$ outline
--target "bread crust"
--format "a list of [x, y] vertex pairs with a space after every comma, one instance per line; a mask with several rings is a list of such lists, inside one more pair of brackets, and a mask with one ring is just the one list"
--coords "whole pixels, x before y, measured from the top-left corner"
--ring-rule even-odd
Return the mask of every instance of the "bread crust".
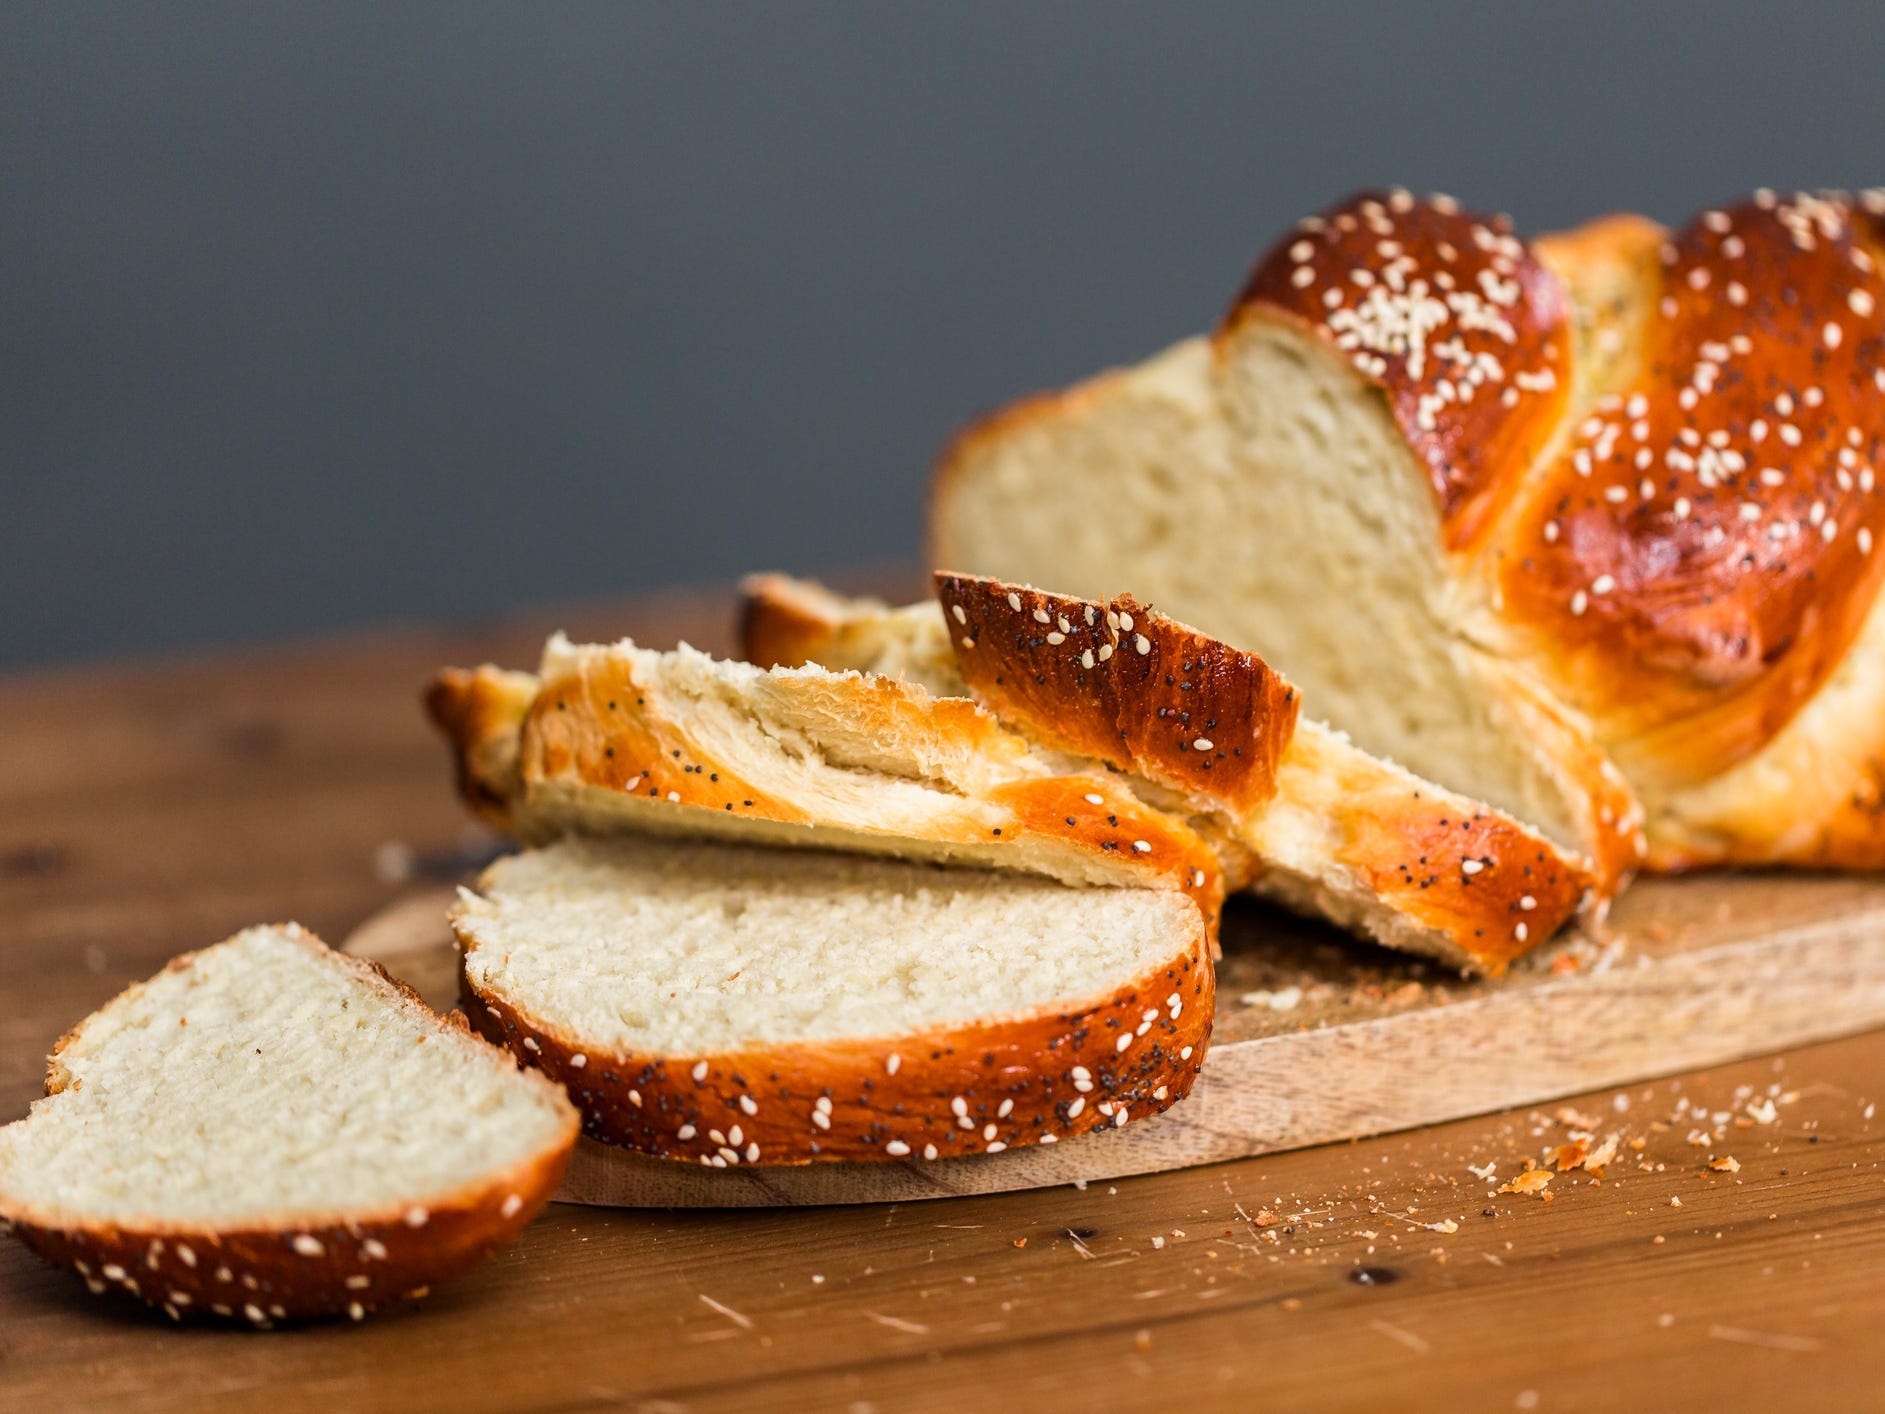
[[[614, 1053], [593, 1047], [470, 980], [460, 963], [466, 1010], [475, 1029], [565, 1085], [583, 1114], [584, 1133], [599, 1140], [652, 1155], [713, 1166], [800, 1164], [832, 1160], [928, 1160], [1050, 1142], [1120, 1125], [1161, 1111], [1186, 1096], [1205, 1058], [1214, 1015], [1214, 977], [1202, 912], [1171, 959], [1108, 995], [1067, 1007], [895, 1037], [765, 1046], [734, 1052], [676, 1055]], [[451, 916], [467, 960], [481, 945], [463, 906]]]
[[[41, 1206], [12, 1202], [0, 1191], [0, 1223], [43, 1258], [78, 1273], [95, 1294], [116, 1289], [172, 1316], [223, 1318], [264, 1329], [280, 1322], [348, 1315], [357, 1320], [394, 1301], [422, 1298], [432, 1286], [462, 1274], [511, 1241], [545, 1206], [561, 1183], [578, 1135], [578, 1113], [557, 1093], [568, 1123], [553, 1142], [519, 1163], [419, 1203], [299, 1215], [293, 1221], [214, 1224], [172, 1221], [126, 1223], [78, 1219]], [[462, 1017], [439, 1018], [408, 988], [375, 963], [333, 951], [312, 934], [291, 924], [279, 926], [291, 939], [442, 1030], [472, 1040]], [[57, 1095], [70, 1083], [61, 1056], [81, 1038], [89, 1021], [143, 992], [148, 983], [136, 983], [63, 1036], [48, 1061], [47, 1095]], [[171, 959], [164, 972], [187, 970], [207, 949]]]
[[1547, 446], [1566, 409], [1571, 385], [1572, 319], [1563, 285], [1500, 215], [1465, 212], [1447, 198], [1418, 199], [1403, 190], [1364, 192], [1300, 224], [1262, 256], [1225, 316], [1217, 336], [1222, 356], [1233, 357], [1237, 333], [1249, 320], [1282, 319], [1339, 350], [1362, 377], [1383, 391], [1405, 439], [1427, 472], [1440, 512], [1442, 539], [1453, 552], [1473, 548], [1512, 498], [1523, 471]]
[[1294, 731], [1300, 705], [1295, 689], [1256, 655], [1232, 648], [1142, 607], [1128, 595], [1101, 604], [990, 579], [938, 572], [933, 585], [952, 630], [958, 665], [976, 698], [993, 713], [1062, 750], [1085, 754], [1240, 816], [1262, 806], [1276, 792], [1276, 767]]
[[1885, 257], [1847, 199], [1755, 199], [1705, 213], [1665, 241], [1640, 283], [1631, 362], [1591, 407], [1540, 477], [1504, 537], [1500, 589], [1510, 617], [1544, 644], [1555, 684], [1577, 708], [1590, 713], [1631, 777], [1653, 798], [1707, 781], [1767, 745], [1824, 684], [1852, 646], [1885, 578], [1885, 555], [1870, 552], [1874, 537], [1885, 535], [1885, 499], [1872, 488], [1885, 445]]

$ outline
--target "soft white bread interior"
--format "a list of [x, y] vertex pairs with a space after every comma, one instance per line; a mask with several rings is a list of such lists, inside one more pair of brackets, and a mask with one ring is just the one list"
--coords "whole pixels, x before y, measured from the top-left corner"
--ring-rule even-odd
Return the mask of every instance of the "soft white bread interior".
[[1145, 803], [1117, 776], [1094, 763], [1040, 748], [965, 698], [940, 699], [904, 679], [810, 668], [772, 671], [714, 659], [688, 647], [661, 653], [630, 644], [576, 646], [558, 637], [547, 645], [539, 678], [488, 668], [443, 673], [427, 697], [433, 715], [454, 745], [465, 796], [490, 819], [528, 841], [627, 831], [859, 851], [927, 861], [1021, 870], [1080, 885], [1155, 884], [1192, 893], [1213, 913], [1224, 889], [1216, 854], [1182, 819]]
[[[1259, 662], [1125, 597], [1096, 604], [997, 581], [938, 575], [940, 606], [929, 606], [930, 626], [913, 632], [916, 606], [887, 615], [880, 606], [772, 575], [748, 580], [745, 621], [758, 629], [749, 646], [756, 652], [868, 671], [877, 663], [846, 657], [901, 631], [909, 635], [893, 654], [897, 669], [939, 695], [974, 693], [1008, 722], [1053, 748], [1092, 750], [1165, 808], [1184, 814], [1232, 860], [1227, 875], [1254, 891], [1393, 947], [1436, 957], [1467, 970], [1495, 973], [1557, 931], [1593, 893], [1595, 875], [1587, 862], [1512, 818], [1372, 755], [1317, 721], [1301, 718], [1277, 752], [1272, 791], [1254, 803], [1228, 800], [1209, 782], [1247, 743], [1248, 730], [1234, 715], [1270, 678]], [[1118, 704], [1145, 698], [1118, 681], [1134, 672], [1174, 681], [1162, 723], [1119, 728]], [[1179, 729], [1185, 748], [1151, 761], [1138, 740], [1165, 725]]]
[[0, 1130], [0, 1216], [35, 1250], [78, 1271], [96, 1290], [115, 1287], [171, 1312], [228, 1316], [260, 1326], [284, 1319], [366, 1311], [459, 1273], [511, 1238], [544, 1205], [560, 1180], [577, 1135], [577, 1115], [562, 1093], [467, 1032], [460, 1020], [444, 1021], [369, 964], [332, 952], [305, 930], [289, 925], [250, 929], [215, 947], [179, 958], [157, 976], [126, 991], [67, 1034], [50, 1060], [47, 1093], [26, 1118]]
[[932, 1159], [1053, 1141], [1153, 1114], [1184, 1096], [1204, 1058], [1214, 1004], [1205, 918], [1194, 901], [1171, 889], [1074, 888], [1016, 873], [952, 869], [847, 854], [630, 838], [565, 841], [497, 862], [453, 913], [472, 1023], [569, 1087], [593, 1137], [658, 1155], [721, 1167], [834, 1159]]

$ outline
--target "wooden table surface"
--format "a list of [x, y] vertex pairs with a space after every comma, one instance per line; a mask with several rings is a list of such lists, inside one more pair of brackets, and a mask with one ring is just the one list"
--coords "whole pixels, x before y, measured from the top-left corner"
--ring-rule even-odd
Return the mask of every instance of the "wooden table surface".
[[[0, 1409], [48, 1409], [111, 1402], [242, 1408], [945, 1408], [1142, 1406], [1521, 1409], [1871, 1407], [1885, 1395], [1885, 1120], [1885, 1032], [1576, 1100], [1567, 1112], [1514, 1113], [1397, 1136], [1104, 1185], [888, 1207], [688, 1213], [551, 1207], [518, 1244], [473, 1276], [378, 1320], [265, 1334], [182, 1326], [87, 1291], [12, 1243], [0, 1244]], [[487, 658], [529, 666], [548, 621], [476, 629], [400, 632], [288, 650], [0, 679], [0, 1121], [20, 1116], [39, 1090], [44, 1055], [65, 1027], [170, 956], [260, 920], [296, 918], [334, 940], [400, 893], [402, 865], [449, 872], [485, 842], [450, 797], [445, 754], [420, 718], [416, 692], [432, 667]], [[728, 647], [732, 599], [721, 592], [563, 614], [572, 633]], [[1578, 1112], [1624, 1140], [1604, 1174], [1559, 1173], [1542, 1196], [1492, 1191], [1561, 1140]]]

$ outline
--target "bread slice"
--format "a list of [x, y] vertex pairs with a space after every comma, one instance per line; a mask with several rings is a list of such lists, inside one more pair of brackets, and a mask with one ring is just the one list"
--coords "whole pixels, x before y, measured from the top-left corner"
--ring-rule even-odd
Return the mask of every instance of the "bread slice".
[[[1213, 917], [1224, 888], [1216, 853], [1183, 819], [1146, 803], [1117, 775], [1094, 763], [1039, 748], [964, 697], [939, 699], [907, 680], [811, 667], [774, 671], [713, 659], [686, 646], [660, 653], [633, 645], [576, 646], [558, 637], [546, 647], [540, 678], [486, 668], [442, 673], [427, 695], [432, 715], [452, 741], [464, 796], [487, 818], [532, 843], [571, 833], [636, 832], [860, 851], [925, 861], [1019, 870], [1079, 885], [1149, 885], [1177, 888], [1199, 898]], [[1280, 714], [1268, 727], [1280, 735], [1289, 720]]]
[[[1251, 890], [1395, 948], [1433, 956], [1464, 969], [1495, 974], [1557, 931], [1592, 893], [1594, 873], [1588, 862], [1507, 816], [1371, 755], [1317, 721], [1299, 719], [1279, 750], [1267, 739], [1255, 749], [1274, 752], [1273, 791], [1251, 803], [1219, 785], [1224, 773], [1245, 773], [1252, 740], [1241, 705], [1274, 691], [1279, 680], [1263, 663], [1124, 597], [1100, 604], [991, 580], [938, 575], [941, 609], [931, 617], [953, 633], [951, 658], [936, 656], [934, 628], [913, 632], [896, 652], [901, 668], [939, 695], [972, 693], [1008, 722], [1049, 748], [1087, 752], [1142, 782], [1151, 800], [1184, 814], [1231, 858], [1230, 877]], [[858, 645], [914, 618], [910, 609], [889, 620], [879, 608], [772, 575], [747, 580], [746, 623], [757, 626], [752, 647], [792, 661], [838, 658], [828, 666], [868, 669], [876, 665], [841, 657]], [[1142, 682], [1150, 677], [1176, 690], [1170, 702], [1122, 724], [1121, 703], [1149, 701]]]
[[62, 1038], [49, 1063], [47, 1093], [26, 1118], [0, 1129], [0, 1217], [27, 1246], [80, 1274], [96, 1293], [116, 1287], [172, 1315], [209, 1314], [266, 1326], [281, 1320], [366, 1312], [463, 1272], [514, 1236], [542, 1208], [560, 1181], [577, 1136], [577, 1114], [560, 1091], [426, 1007], [370, 964], [336, 953], [293, 924], [249, 929], [212, 948], [179, 957], [150, 981], [129, 988]]
[[462, 947], [466, 1008], [475, 1026], [569, 1087], [591, 1136], [648, 1153], [718, 1167], [841, 1159], [933, 1159], [1045, 1143], [1147, 1117], [1185, 1096], [1204, 1058], [1213, 1018], [1214, 987], [1204, 915], [1194, 901], [1173, 889], [1074, 888], [1016, 873], [958, 870], [846, 854], [630, 839], [572, 839], [497, 862], [451, 916]]

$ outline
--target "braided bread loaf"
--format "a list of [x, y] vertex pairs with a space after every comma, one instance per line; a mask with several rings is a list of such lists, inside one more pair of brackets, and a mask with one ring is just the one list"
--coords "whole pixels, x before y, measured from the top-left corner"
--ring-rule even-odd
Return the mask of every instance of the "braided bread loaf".
[[1679, 232], [1627, 215], [1526, 243], [1505, 222], [1399, 192], [1364, 195], [1300, 224], [1264, 255], [1218, 329], [1132, 368], [1017, 404], [966, 430], [942, 456], [933, 490], [930, 553], [935, 566], [1095, 595], [1120, 582], [1206, 632], [1261, 652], [1358, 743], [1516, 815], [1603, 865], [1613, 888], [1643, 856], [1654, 867], [1777, 862], [1852, 868], [1885, 866], [1885, 613], [1878, 608], [1885, 506], [1875, 487], [1885, 420], [1885, 192], [1753, 198], [1702, 214]]

